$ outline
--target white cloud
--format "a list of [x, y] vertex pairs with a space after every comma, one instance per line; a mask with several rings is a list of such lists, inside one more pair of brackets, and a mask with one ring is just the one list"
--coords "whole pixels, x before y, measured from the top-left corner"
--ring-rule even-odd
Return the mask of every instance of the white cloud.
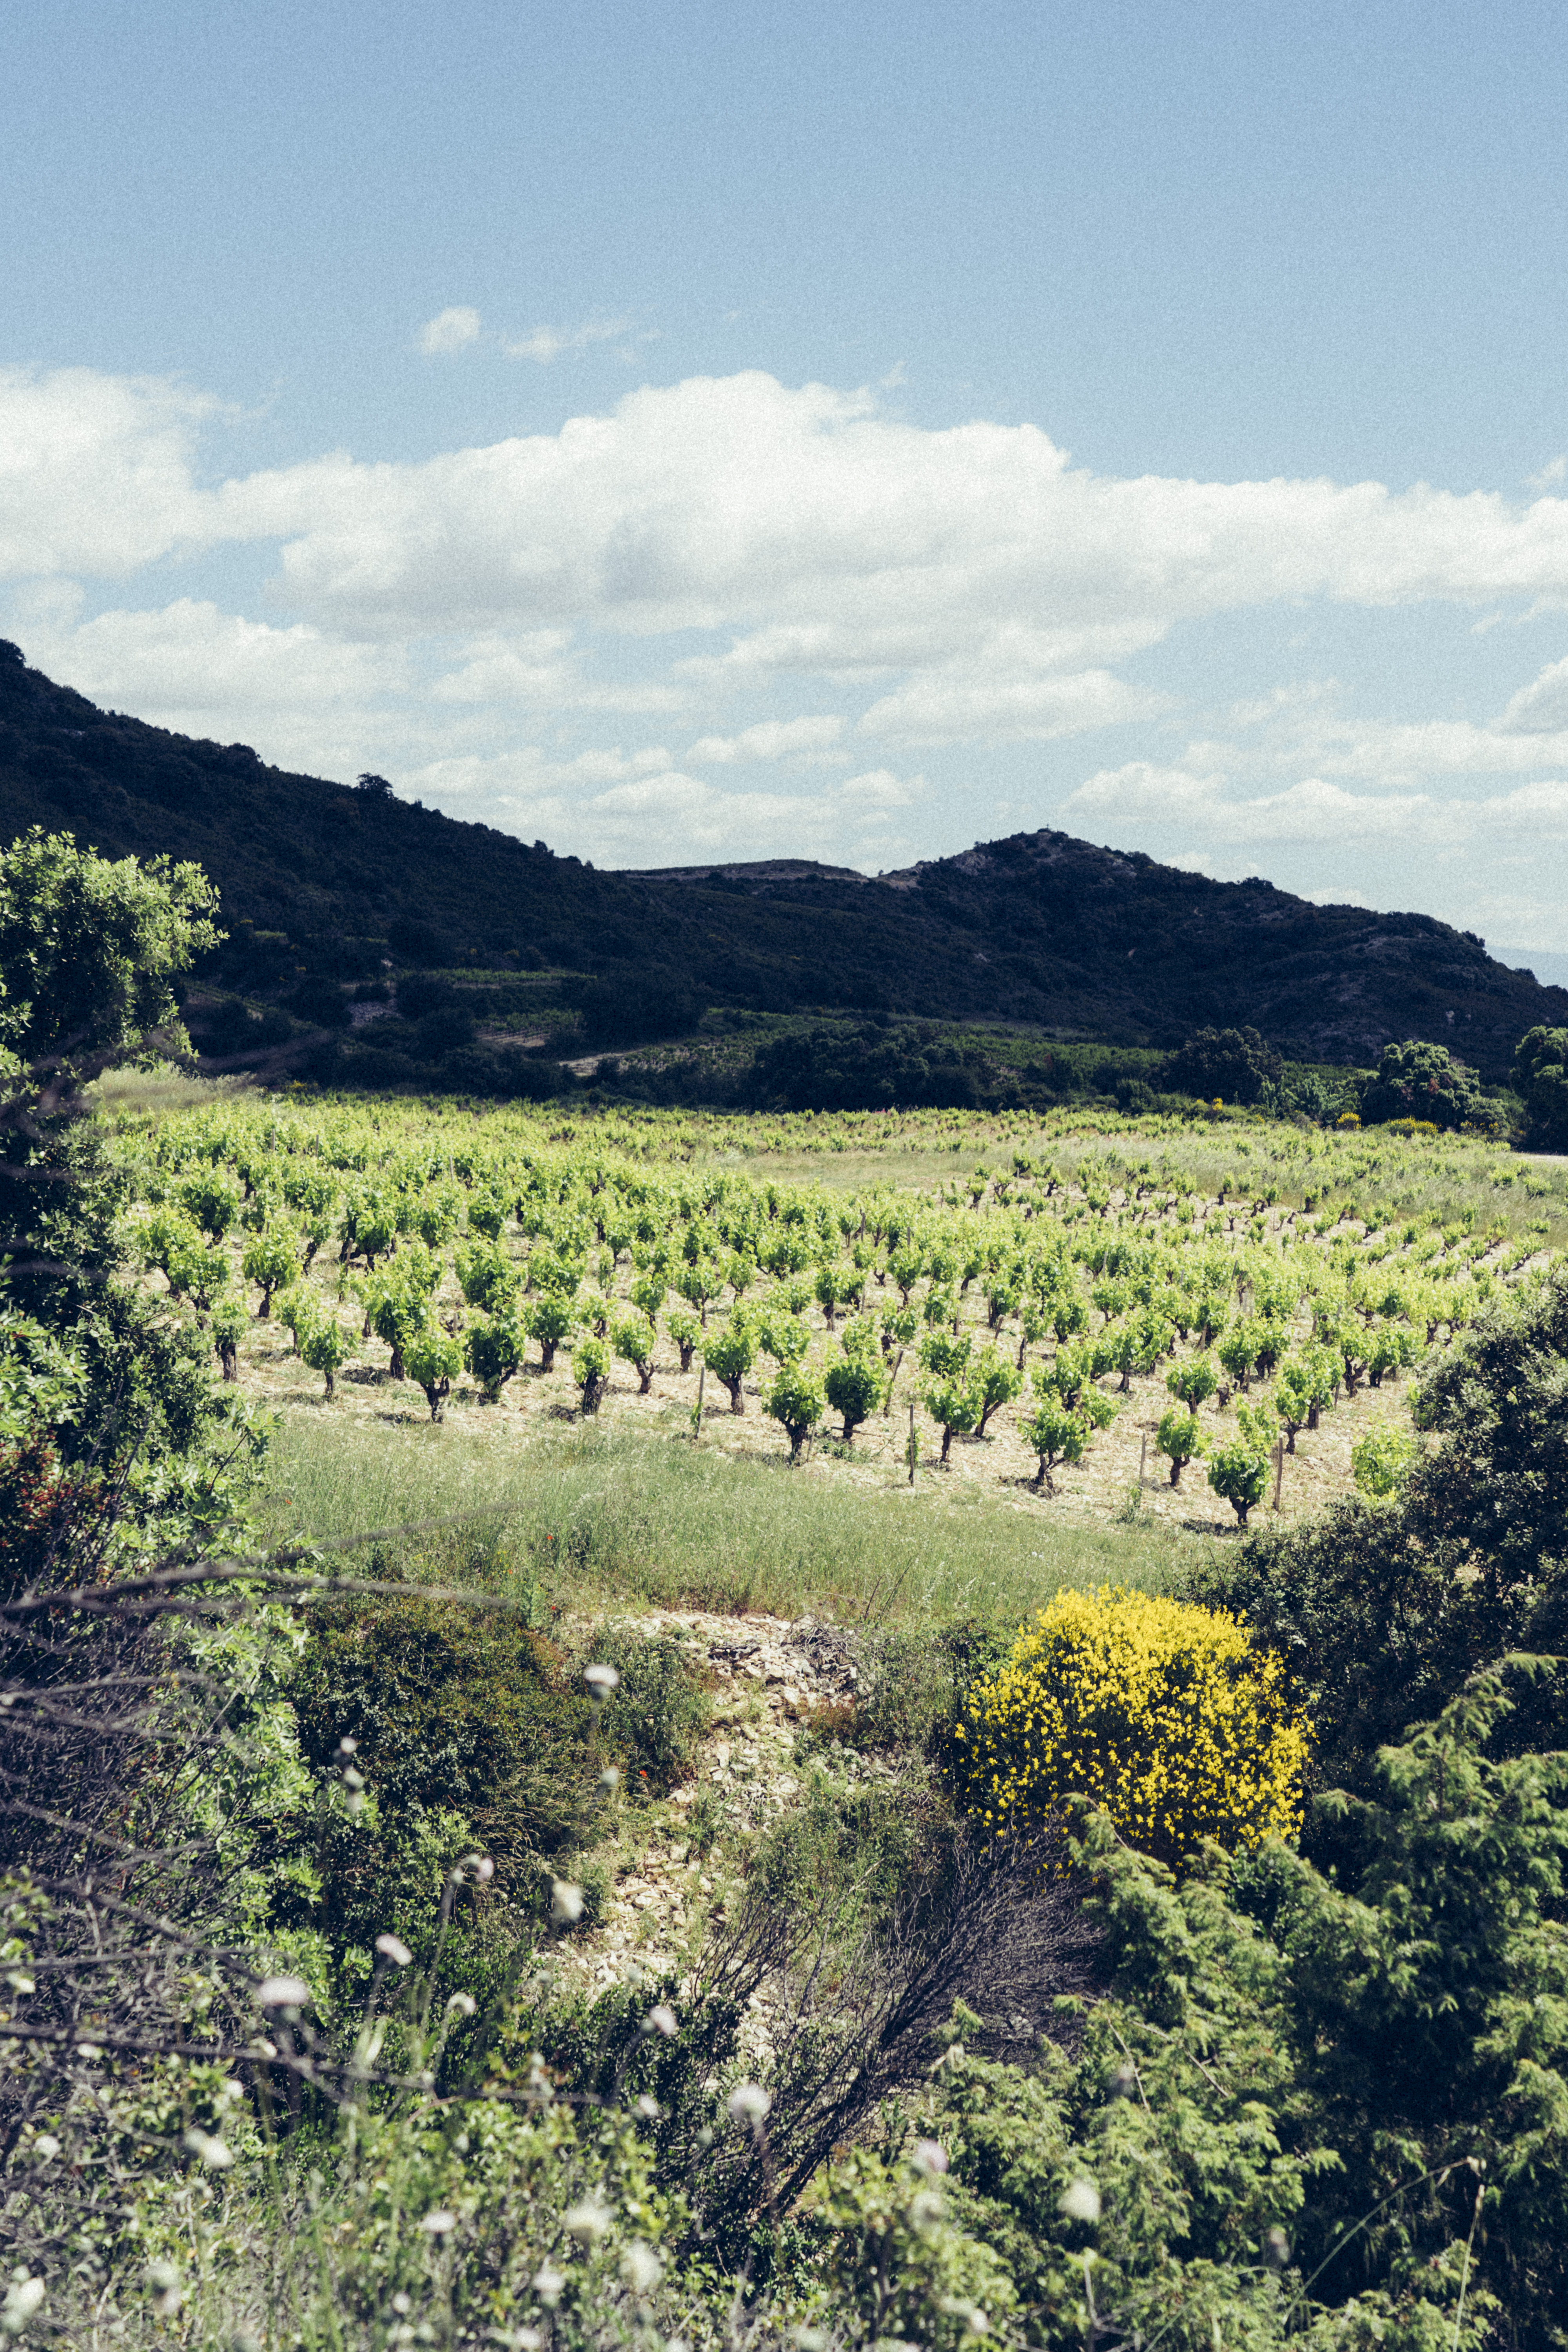
[[1545, 465], [1539, 473], [1527, 478], [1527, 487], [1538, 492], [1544, 492], [1562, 488], [1568, 479], [1568, 454], [1560, 454]]
[[68, 635], [68, 656], [74, 676], [93, 698], [116, 703], [133, 694], [142, 713], [163, 709], [211, 714], [233, 707], [289, 709], [302, 701], [328, 704], [384, 691], [406, 683], [406, 668], [398, 652], [380, 646], [357, 646], [329, 638], [303, 622], [281, 628], [224, 613], [212, 603], [181, 599], [157, 611], [110, 610], [77, 625]]
[[1498, 723], [1500, 729], [1533, 736], [1568, 732], [1568, 657], [1546, 667], [1531, 685], [1513, 695]]
[[[1373, 608], [1423, 601], [1521, 615], [1568, 599], [1568, 474], [1548, 467], [1530, 499], [1319, 480], [1213, 482], [1095, 475], [1030, 425], [928, 428], [886, 413], [876, 395], [750, 373], [643, 388], [553, 431], [385, 464], [335, 452], [246, 475], [209, 463], [226, 412], [179, 383], [18, 370], [0, 373], [0, 562], [28, 656], [91, 693], [172, 725], [255, 740], [268, 756], [345, 774], [367, 764], [494, 821], [567, 833], [584, 854], [682, 857], [686, 825], [701, 851], [740, 856], [779, 846], [842, 859], [870, 827], [918, 808], [926, 853], [983, 827], [1005, 793], [1027, 824], [1050, 815], [1145, 827], [1190, 857], [1342, 844], [1384, 860], [1408, 900], [1421, 887], [1401, 858], [1453, 856], [1480, 891], [1484, 863], [1559, 840], [1568, 751], [1568, 661], [1552, 662], [1488, 714], [1424, 716], [1350, 712], [1333, 682], [1284, 680], [1315, 601]], [[1291, 615], [1220, 708], [1199, 714], [1190, 681], [1159, 649], [1185, 627], [1284, 604]], [[140, 568], [184, 562], [253, 547], [276, 572], [258, 613], [226, 610], [209, 576], [173, 601], [164, 572], [132, 602], [120, 583]], [[1137, 728], [1077, 789], [1059, 749], [1026, 773], [1016, 749]], [[514, 348], [538, 361], [629, 333], [628, 320], [537, 331]], [[456, 352], [485, 335], [478, 313], [458, 306], [427, 323], [422, 345]], [[784, 762], [797, 792], [725, 792], [725, 771]], [[637, 729], [668, 740], [623, 753], [583, 745], [583, 728]], [[906, 748], [931, 747], [931, 785], [895, 773]], [[952, 771], [948, 746], [993, 750], [993, 769]], [[808, 772], [853, 768], [857, 755], [890, 761], [837, 786]]]
[[532, 329], [527, 335], [506, 342], [504, 348], [509, 357], [531, 359], [544, 366], [564, 353], [626, 338], [637, 344], [658, 340], [656, 330], [637, 330], [630, 318], [613, 318], [589, 320], [573, 328], [558, 329], [542, 325]]
[[849, 755], [837, 747], [846, 722], [834, 714], [759, 722], [732, 736], [707, 735], [693, 744], [687, 757], [691, 763], [717, 765], [797, 757], [816, 761], [847, 761]]
[[[1167, 827], [1210, 845], [1264, 846], [1368, 847], [1418, 839], [1426, 850], [1516, 835], [1551, 841], [1568, 840], [1568, 782], [1537, 782], [1479, 800], [1440, 799], [1427, 793], [1358, 795], [1324, 778], [1310, 777], [1276, 794], [1230, 796], [1223, 773], [1201, 773], [1137, 761], [1094, 774], [1068, 797], [1065, 812], [1072, 818], [1102, 825], [1109, 820], [1134, 832]], [[1187, 849], [1168, 861], [1208, 870], [1206, 858]]]
[[471, 346], [479, 340], [481, 330], [480, 313], [470, 306], [453, 306], [443, 310], [425, 324], [418, 336], [418, 349], [427, 356], [447, 355]]
[[0, 368], [0, 578], [21, 579], [60, 572], [117, 577], [207, 536], [209, 505], [195, 487], [193, 471], [195, 429], [218, 414], [218, 403], [174, 383], [108, 376], [79, 367], [47, 373]]

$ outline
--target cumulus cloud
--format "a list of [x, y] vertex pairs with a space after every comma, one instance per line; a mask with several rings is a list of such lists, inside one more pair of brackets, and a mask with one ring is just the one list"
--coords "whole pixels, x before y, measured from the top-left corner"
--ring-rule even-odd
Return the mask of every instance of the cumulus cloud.
[[[1065, 806], [1069, 817], [1099, 825], [1112, 822], [1131, 837], [1153, 828], [1174, 830], [1204, 845], [1276, 845], [1294, 844], [1373, 846], [1416, 839], [1427, 849], [1519, 835], [1556, 842], [1568, 839], [1568, 783], [1555, 781], [1531, 783], [1503, 793], [1476, 799], [1439, 798], [1428, 793], [1359, 795], [1325, 778], [1309, 777], [1280, 793], [1262, 795], [1232, 794], [1225, 776], [1135, 761], [1094, 774], [1069, 795]], [[1175, 854], [1170, 862], [1207, 866], [1201, 856], [1187, 849]]]
[[65, 572], [117, 577], [175, 551], [203, 543], [210, 531], [210, 508], [194, 481], [196, 429], [219, 414], [218, 403], [172, 382], [107, 376], [81, 367], [46, 372], [0, 368], [0, 578], [23, 579]]
[[425, 324], [418, 336], [418, 348], [426, 356], [447, 355], [468, 348], [479, 341], [481, 331], [481, 319], [478, 310], [468, 306], [453, 306], [442, 310]]
[[691, 764], [726, 765], [747, 761], [800, 758], [815, 761], [847, 761], [849, 755], [838, 747], [846, 722], [836, 714], [761, 721], [731, 736], [707, 735], [694, 743], [687, 756]]
[[1499, 722], [1500, 729], [1531, 736], [1568, 732], [1568, 657], [1546, 667], [1532, 683], [1511, 698]]
[[[211, 463], [226, 412], [185, 385], [73, 371], [0, 373], [0, 563], [30, 656], [100, 698], [314, 767], [374, 767], [524, 830], [570, 827], [580, 849], [684, 855], [677, 832], [731, 856], [764, 844], [844, 856], [862, 827], [920, 821], [957, 839], [992, 816], [1003, 792], [1021, 822], [1114, 820], [1193, 856], [1341, 843], [1374, 855], [1555, 839], [1568, 753], [1568, 662], [1557, 661], [1469, 717], [1347, 713], [1339, 688], [1264, 674], [1204, 712], [1193, 675], [1161, 652], [1182, 631], [1273, 607], [1296, 633], [1312, 604], [1550, 611], [1568, 593], [1568, 475], [1548, 466], [1527, 499], [1317, 479], [1217, 482], [1097, 475], [1032, 425], [927, 427], [885, 413], [876, 394], [749, 373], [643, 387], [556, 430], [385, 464], [336, 451], [247, 474]], [[120, 583], [140, 568], [184, 562], [254, 547], [274, 570], [260, 613], [226, 611], [209, 579], [173, 602], [162, 574], [133, 612]], [[572, 762], [613, 760], [574, 738], [606, 715], [670, 740], [595, 776]], [[633, 331], [611, 318], [534, 331], [512, 348], [537, 362]], [[429, 320], [418, 341], [434, 354], [465, 349], [486, 332], [477, 312], [458, 305]], [[738, 793], [727, 772], [773, 761], [802, 789]], [[1072, 741], [1131, 730], [1142, 737], [1068, 766]], [[858, 756], [890, 763], [810, 791], [810, 769], [854, 769]], [[903, 753], [929, 753], [931, 788], [896, 773]], [[554, 740], [524, 756], [518, 730]], [[1025, 771], [1026, 746], [1056, 746]]]

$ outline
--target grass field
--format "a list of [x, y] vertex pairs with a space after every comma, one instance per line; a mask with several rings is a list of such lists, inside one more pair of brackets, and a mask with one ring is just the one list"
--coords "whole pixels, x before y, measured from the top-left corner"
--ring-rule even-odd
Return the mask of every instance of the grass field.
[[827, 1618], [870, 1624], [929, 1623], [972, 1616], [1016, 1622], [1064, 1585], [1085, 1587], [1110, 1581], [1158, 1591], [1171, 1582], [1187, 1538], [1151, 1520], [1084, 1526], [1015, 1511], [966, 1487], [954, 1501], [941, 1493], [850, 1490], [812, 1468], [744, 1460], [682, 1438], [572, 1426], [504, 1451], [451, 1426], [366, 1426], [301, 1415], [283, 1416], [272, 1452], [261, 1525], [269, 1542], [306, 1536], [332, 1544], [402, 1528], [397, 1555], [411, 1573], [528, 1593], [574, 1609], [628, 1602]]

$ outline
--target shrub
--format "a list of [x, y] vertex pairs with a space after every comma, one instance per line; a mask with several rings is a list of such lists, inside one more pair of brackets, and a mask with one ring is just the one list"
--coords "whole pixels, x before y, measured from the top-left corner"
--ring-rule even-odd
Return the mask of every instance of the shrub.
[[575, 1328], [576, 1318], [565, 1297], [552, 1290], [535, 1300], [523, 1318], [522, 1328], [541, 1344], [541, 1369], [547, 1373], [552, 1369], [557, 1347], [571, 1338]]
[[525, 1335], [517, 1322], [509, 1316], [500, 1316], [473, 1325], [465, 1331], [462, 1341], [465, 1360], [473, 1376], [479, 1381], [486, 1402], [497, 1402], [507, 1381], [516, 1373], [521, 1363]]
[[585, 1416], [596, 1413], [609, 1385], [610, 1367], [609, 1350], [602, 1339], [590, 1335], [584, 1339], [572, 1359], [573, 1376], [580, 1393], [581, 1410]]
[[828, 1366], [824, 1382], [826, 1402], [843, 1417], [843, 1437], [846, 1444], [852, 1442], [855, 1429], [875, 1411], [883, 1398], [885, 1377], [879, 1362], [861, 1354], [846, 1354]]
[[612, 1334], [612, 1343], [616, 1356], [633, 1366], [638, 1375], [639, 1393], [647, 1394], [651, 1387], [655, 1368], [656, 1334], [654, 1326], [646, 1315], [635, 1314], [617, 1320]]
[[1089, 1433], [1089, 1426], [1078, 1410], [1068, 1408], [1053, 1398], [1047, 1398], [1021, 1425], [1021, 1433], [1038, 1454], [1038, 1470], [1034, 1483], [1054, 1495], [1054, 1470], [1061, 1465], [1075, 1465], [1081, 1461]]
[[1173, 1488], [1179, 1487], [1182, 1470], [1190, 1460], [1206, 1451], [1207, 1442], [1194, 1412], [1173, 1405], [1161, 1418], [1156, 1437], [1156, 1450], [1171, 1460], [1170, 1483]]
[[1235, 1440], [1215, 1448], [1208, 1465], [1208, 1484], [1213, 1491], [1230, 1501], [1242, 1528], [1247, 1528], [1249, 1510], [1262, 1499], [1267, 1490], [1270, 1465], [1268, 1442], [1262, 1411], [1254, 1415], [1244, 1405], [1239, 1412], [1240, 1433]]
[[635, 1798], [663, 1798], [689, 1772], [708, 1719], [709, 1705], [691, 1651], [674, 1634], [649, 1636], [635, 1625], [613, 1620], [594, 1627], [581, 1651], [584, 1661], [613, 1665], [620, 1678], [603, 1709], [602, 1738], [624, 1762], [628, 1794]]
[[334, 1393], [335, 1375], [351, 1353], [350, 1339], [334, 1316], [330, 1315], [308, 1322], [300, 1337], [300, 1353], [308, 1367], [324, 1374], [326, 1394], [329, 1398]]
[[[360, 1827], [335, 1839], [321, 1861], [324, 1877], [316, 1920], [335, 1948], [369, 1947], [384, 1927], [412, 1939], [427, 1888], [405, 1882], [405, 1861], [426, 1832], [437, 1842], [474, 1843], [495, 1859], [498, 1895], [526, 1905], [543, 1861], [577, 1843], [589, 1818], [595, 1779], [605, 1760], [623, 1761], [622, 1744], [546, 1641], [510, 1612], [472, 1611], [411, 1591], [406, 1599], [329, 1601], [311, 1612], [310, 1633], [290, 1688], [301, 1759], [318, 1787], [330, 1787], [342, 1761], [340, 1741], [349, 1738], [374, 1806]], [[313, 1850], [321, 1827], [313, 1807], [295, 1824], [302, 1853]]]
[[452, 1381], [462, 1369], [463, 1356], [459, 1341], [434, 1321], [426, 1324], [405, 1341], [404, 1355], [407, 1376], [425, 1391], [432, 1423], [442, 1419], [442, 1407], [450, 1391]]
[[1362, 1494], [1374, 1500], [1384, 1500], [1397, 1492], [1421, 1452], [1416, 1440], [1409, 1432], [1394, 1424], [1384, 1423], [1366, 1431], [1352, 1447], [1352, 1461], [1355, 1484]]
[[1205, 1838], [1231, 1849], [1296, 1832], [1309, 1730], [1286, 1705], [1279, 1661], [1255, 1653], [1237, 1619], [1194, 1605], [1108, 1587], [1090, 1594], [1064, 1591], [1018, 1636], [1006, 1664], [969, 1689], [955, 1732], [955, 1772], [963, 1806], [987, 1835], [1041, 1838], [1069, 1796], [1080, 1792], [1107, 1812], [1128, 1842], [1173, 1865], [1192, 1857]]
[[822, 1415], [826, 1404], [821, 1386], [799, 1363], [786, 1359], [766, 1394], [765, 1408], [770, 1416], [782, 1423], [789, 1439], [791, 1462], [797, 1461], [803, 1444]]
[[744, 1412], [742, 1381], [754, 1361], [755, 1343], [750, 1326], [737, 1315], [725, 1326], [710, 1332], [701, 1345], [704, 1360], [728, 1391], [733, 1415]]

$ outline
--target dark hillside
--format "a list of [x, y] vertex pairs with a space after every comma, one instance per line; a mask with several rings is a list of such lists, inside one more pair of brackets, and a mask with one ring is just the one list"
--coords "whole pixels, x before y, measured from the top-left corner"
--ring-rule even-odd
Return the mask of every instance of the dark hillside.
[[803, 859], [610, 873], [416, 804], [266, 766], [248, 747], [194, 740], [100, 709], [26, 667], [16, 648], [0, 644], [0, 838], [36, 824], [68, 828], [105, 853], [197, 858], [219, 886], [229, 939], [202, 977], [211, 986], [288, 1003], [309, 1023], [342, 1014], [341, 983], [380, 982], [388, 967], [516, 977], [521, 1003], [527, 974], [544, 1024], [573, 1023], [583, 1045], [610, 1048], [689, 1029], [707, 1005], [779, 1013], [837, 1008], [953, 1020], [1002, 1019], [1132, 1045], [1173, 1045], [1198, 1025], [1250, 1023], [1302, 1060], [1369, 1063], [1390, 1038], [1433, 1038], [1500, 1079], [1523, 1031], [1538, 1024], [1568, 1024], [1568, 991], [1543, 987], [1489, 958], [1480, 940], [1424, 916], [1314, 906], [1256, 879], [1230, 886], [1048, 832], [1016, 836], [873, 880]]

